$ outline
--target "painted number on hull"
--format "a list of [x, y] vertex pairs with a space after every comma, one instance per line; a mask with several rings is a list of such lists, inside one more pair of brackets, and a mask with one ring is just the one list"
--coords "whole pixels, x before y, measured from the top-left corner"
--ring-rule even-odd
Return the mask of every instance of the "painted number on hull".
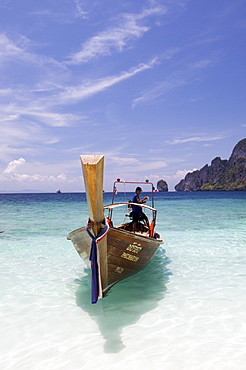
[[125, 249], [128, 251], [130, 251], [137, 254], [138, 253], [142, 250], [141, 244], [139, 244], [135, 242], [134, 243], [127, 245], [129, 246]]
[[121, 257], [131, 261], [136, 262], [138, 261], [139, 257], [132, 255], [128, 253], [123, 252], [121, 256]]

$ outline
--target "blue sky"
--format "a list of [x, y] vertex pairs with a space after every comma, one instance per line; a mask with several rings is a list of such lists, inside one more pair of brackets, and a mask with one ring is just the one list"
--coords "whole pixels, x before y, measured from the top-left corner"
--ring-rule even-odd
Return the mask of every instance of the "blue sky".
[[170, 190], [190, 171], [201, 168], [217, 156], [228, 160], [233, 148], [239, 140], [246, 137], [245, 71], [246, 67], [245, 35], [246, 31], [246, 0], [169, 0], [165, 1], [79, 0], [0, 0], [0, 188], [6, 191], [20, 191], [26, 189], [49, 191], [84, 191], [79, 154], [105, 154], [105, 190], [111, 190], [113, 181], [117, 178], [140, 181], [147, 178], [155, 183], [160, 179], [166, 180]]

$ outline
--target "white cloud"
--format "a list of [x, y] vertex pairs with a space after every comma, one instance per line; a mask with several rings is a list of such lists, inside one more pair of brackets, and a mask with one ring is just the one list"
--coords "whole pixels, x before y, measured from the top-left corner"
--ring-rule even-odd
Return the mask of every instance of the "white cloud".
[[137, 170], [142, 171], [157, 170], [158, 168], [158, 170], [162, 168], [167, 167], [167, 163], [163, 161], [155, 161], [151, 162], [147, 162], [140, 164], [142, 165], [137, 168], [139, 169]]
[[[0, 180], [4, 182], [11, 182], [12, 185], [15, 182], [20, 183], [24, 183], [28, 184], [33, 183], [48, 183], [46, 184], [53, 183], [70, 183], [77, 182], [79, 178], [68, 179], [64, 172], [57, 175], [50, 175], [39, 173], [23, 173], [19, 170], [25, 165], [25, 170], [29, 171], [29, 172], [36, 168], [38, 165], [34, 163], [27, 163], [24, 158], [19, 158], [18, 160], [14, 160], [9, 163], [4, 171], [0, 175]], [[46, 168], [40, 164], [40, 170], [48, 171], [48, 165]]]
[[[0, 128], [1, 132], [0, 139], [0, 156], [1, 160], [7, 162], [15, 155], [24, 155], [31, 151], [33, 152], [38, 144], [43, 145], [46, 141], [50, 140], [50, 136], [44, 130], [40, 125], [34, 123], [27, 120], [28, 119], [22, 120], [20, 118], [12, 121], [4, 120], [0, 120]], [[0, 109], [1, 112], [1, 106]]]
[[163, 174], [162, 176], [158, 176], [158, 178], [155, 178], [156, 183], [159, 179], [164, 179], [168, 184], [169, 191], [174, 191], [174, 187], [183, 179], [184, 179], [188, 172], [189, 173], [198, 170], [195, 168], [192, 170], [187, 170], [185, 169], [176, 171], [174, 174]]
[[[75, 6], [75, 10], [74, 7], [70, 7], [71, 0], [67, 2], [68, 7], [66, 7], [66, 1], [63, 1], [63, 4], [59, 3], [59, 8], [55, 3], [55, 1], [49, 1], [49, 4], [45, 4], [48, 8], [41, 10], [30, 11], [29, 13], [32, 17], [37, 17], [38, 21], [42, 16], [43, 19], [47, 18], [51, 18], [52, 22], [56, 22], [62, 24], [70, 24], [75, 20], [73, 19], [79, 17], [86, 18], [87, 13], [83, 11], [81, 7], [79, 6], [79, 2], [78, 0], [74, 0]], [[44, 22], [43, 21], [41, 22], [36, 22], [38, 23], [38, 27], [42, 30], [44, 26]]]
[[132, 173], [132, 172], [136, 173], [144, 171], [154, 170], [163, 168], [167, 166], [167, 163], [163, 161], [158, 161], [142, 162], [135, 158], [127, 157], [111, 156], [107, 156], [107, 160], [109, 160], [112, 162], [117, 164], [118, 166], [127, 167], [127, 172]]
[[206, 59], [202, 59], [204, 60], [200, 60], [196, 62], [191, 65], [192, 68], [196, 68], [199, 69], [204, 68], [208, 66], [213, 63], [212, 60]]
[[153, 101], [159, 97], [175, 88], [185, 85], [187, 82], [185, 79], [181, 78], [175, 78], [164, 81], [158, 84], [154, 87], [147, 90], [140, 94], [140, 96], [134, 99], [132, 103], [132, 107], [135, 107], [137, 104], [146, 102], [147, 101]]
[[34, 108], [30, 107], [25, 109], [22, 113], [23, 115], [27, 115], [36, 119], [41, 122], [54, 127], [59, 127], [70, 126], [72, 122], [73, 123], [78, 121], [82, 121], [82, 117], [74, 114], [69, 114], [53, 112], [50, 111], [41, 106]]
[[184, 178], [187, 174], [188, 173], [190, 173], [198, 170], [195, 168], [192, 170], [185, 170], [187, 169], [182, 170], [178, 170], [173, 177], [176, 178], [180, 179]]
[[24, 158], [20, 158], [17, 160], [11, 161], [3, 172], [3, 173], [10, 174], [15, 172], [18, 166], [22, 165], [26, 162]]
[[107, 155], [107, 160], [109, 160], [111, 162], [115, 163], [120, 166], [139, 165], [139, 163], [140, 163], [138, 159], [134, 158], [125, 157], [121, 157], [113, 155], [114, 156]]
[[56, 101], [62, 103], [75, 103], [79, 100], [83, 100], [100, 92], [122, 81], [132, 77], [137, 74], [147, 69], [153, 68], [157, 60], [158, 59], [154, 58], [147, 64], [143, 64], [145, 63], [140, 64], [136, 67], [129, 70], [130, 71], [123, 72], [118, 75], [110, 76], [94, 81], [88, 81], [78, 86], [66, 87], [62, 93], [58, 96]]
[[[30, 175], [26, 174], [13, 173], [11, 177], [8, 180], [12, 182], [13, 181], [31, 183], [35, 182], [50, 183], [60, 183], [69, 182], [64, 174], [61, 174], [57, 176], [49, 176], [45, 175], [37, 174]], [[2, 180], [7, 180], [6, 178]]]
[[124, 14], [122, 17], [121, 23], [119, 26], [110, 28], [104, 31], [93, 37], [83, 44], [80, 51], [71, 55], [70, 59], [69, 64], [75, 64], [86, 63], [93, 58], [103, 55], [109, 55], [114, 52], [122, 52], [127, 45], [133, 40], [142, 37], [144, 33], [148, 31], [149, 27], [141, 25], [140, 22], [145, 18], [155, 14], [162, 14], [167, 10], [163, 7], [155, 7], [145, 10], [138, 14]]
[[187, 170], [185, 169], [176, 171], [173, 175], [164, 174], [161, 176], [155, 176], [155, 179], [158, 180], [161, 178], [162, 178], [167, 181], [173, 181], [177, 182], [184, 178], [187, 174], [193, 172], [197, 170], [195, 167], [193, 170]]
[[[165, 79], [161, 80], [152, 87], [144, 90], [138, 97], [133, 100], [132, 105], [133, 108], [140, 103], [151, 102], [156, 100], [169, 92], [174, 89], [197, 82], [197, 74], [202, 72], [201, 70], [209, 66], [218, 62], [218, 56], [208, 59], [203, 59], [189, 64], [188, 66], [186, 60], [181, 65], [180, 61], [175, 63], [176, 65], [176, 72], [172, 73]], [[166, 50], [158, 60], [164, 62], [172, 57], [178, 53], [182, 54], [185, 48], [171, 48]], [[160, 76], [164, 74], [162, 70], [160, 72]]]
[[51, 106], [55, 101], [49, 95], [45, 98], [36, 99], [30, 94], [26, 95], [24, 90], [18, 90], [20, 91], [15, 93], [15, 104], [0, 104], [0, 122], [7, 123], [8, 121], [12, 121], [19, 122], [23, 120], [25, 121], [24, 129], [28, 121], [37, 121], [53, 127], [60, 127], [69, 126], [74, 123], [79, 121], [82, 122], [85, 118], [85, 116], [69, 113], [65, 113], [57, 112], [55, 108]]
[[23, 54], [23, 50], [17, 46], [4, 34], [0, 34], [0, 61], [2, 61], [7, 59], [10, 57], [15, 57], [19, 56]]
[[223, 136], [213, 136], [203, 137], [195, 136], [197, 137], [192, 137], [184, 139], [175, 139], [171, 141], [170, 141], [165, 142], [172, 145], [179, 144], [180, 144], [188, 142], [198, 142], [215, 141], [220, 140], [226, 138]]
[[[132, 103], [132, 107], [134, 107], [140, 103], [144, 103], [148, 101], [154, 101], [163, 95], [166, 94], [172, 90], [192, 83], [194, 79], [193, 75], [195, 70], [207, 67], [211, 62], [203, 60], [193, 64], [191, 68], [187, 68], [183, 70], [177, 72], [172, 75], [165, 80], [156, 84], [154, 87], [147, 89], [141, 93], [138, 97], [134, 99]], [[175, 52], [179, 51], [177, 49]]]
[[85, 1], [81, 2], [83, 1], [78, 0], [74, 0], [74, 1], [76, 8], [77, 12], [77, 16], [84, 18], [87, 18], [88, 13], [89, 12], [85, 11], [84, 5]]
[[49, 74], [47, 80], [50, 79], [51, 73], [55, 72], [54, 76], [55, 75], [59, 75], [59, 71], [64, 71], [68, 68], [62, 63], [60, 63], [53, 58], [27, 51], [31, 46], [31, 41], [26, 37], [18, 34], [18, 39], [14, 41], [9, 38], [3, 33], [0, 36], [0, 63], [6, 62], [29, 64], [29, 69], [36, 67], [46, 71], [46, 74]]
[[0, 96], [2, 97], [10, 95], [11, 92], [12, 94], [12, 89], [8, 88], [4, 89], [0, 89]]

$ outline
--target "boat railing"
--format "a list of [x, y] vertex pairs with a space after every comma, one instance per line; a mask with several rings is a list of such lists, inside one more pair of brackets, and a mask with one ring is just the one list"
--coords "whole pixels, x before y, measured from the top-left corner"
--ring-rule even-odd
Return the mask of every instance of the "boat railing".
[[152, 212], [152, 219], [150, 222], [153, 226], [154, 227], [156, 223], [156, 217], [157, 211], [155, 208], [148, 206], [144, 204], [135, 203], [131, 202], [125, 202], [123, 203], [115, 203], [107, 205], [103, 207], [105, 210], [109, 210], [109, 212], [108, 216], [109, 220], [112, 220], [112, 215], [113, 209], [120, 207], [127, 206], [131, 209], [131, 207], [135, 205], [148, 210]]
[[154, 184], [148, 180], [144, 181], [137, 181], [139, 182], [133, 181], [125, 181], [118, 179], [115, 181], [114, 181], [113, 185], [112, 200], [112, 204], [113, 204], [115, 200], [115, 196], [118, 192], [117, 186], [120, 184], [123, 184], [124, 186], [128, 184], [131, 185], [138, 185], [147, 186], [151, 188], [151, 199], [150, 199], [153, 209], [154, 207]]
[[144, 204], [129, 202], [125, 202], [127, 203], [116, 203], [104, 206], [103, 208], [106, 209], [112, 209], [122, 206], [132, 206], [134, 205], [148, 209], [152, 211], [158, 212], [157, 211], [157, 210], [152, 207], [148, 206]]

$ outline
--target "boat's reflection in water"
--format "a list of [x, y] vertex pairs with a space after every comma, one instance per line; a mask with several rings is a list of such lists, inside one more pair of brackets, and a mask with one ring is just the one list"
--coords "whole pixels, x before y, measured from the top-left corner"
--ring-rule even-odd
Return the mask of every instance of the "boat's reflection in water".
[[159, 301], [165, 297], [166, 285], [171, 273], [167, 266], [171, 261], [165, 256], [165, 252], [161, 247], [150, 263], [143, 270], [132, 276], [118, 283], [113, 287], [105, 298], [99, 300], [97, 304], [91, 304], [90, 291], [90, 283], [91, 275], [89, 269], [87, 274], [80, 279], [76, 279], [76, 282], [79, 286], [76, 293], [76, 304], [90, 315], [96, 322], [102, 335], [105, 340], [104, 348], [106, 353], [116, 353], [120, 351], [125, 347], [121, 339], [121, 334], [124, 327], [136, 323], [143, 314], [154, 309], [157, 305]]

